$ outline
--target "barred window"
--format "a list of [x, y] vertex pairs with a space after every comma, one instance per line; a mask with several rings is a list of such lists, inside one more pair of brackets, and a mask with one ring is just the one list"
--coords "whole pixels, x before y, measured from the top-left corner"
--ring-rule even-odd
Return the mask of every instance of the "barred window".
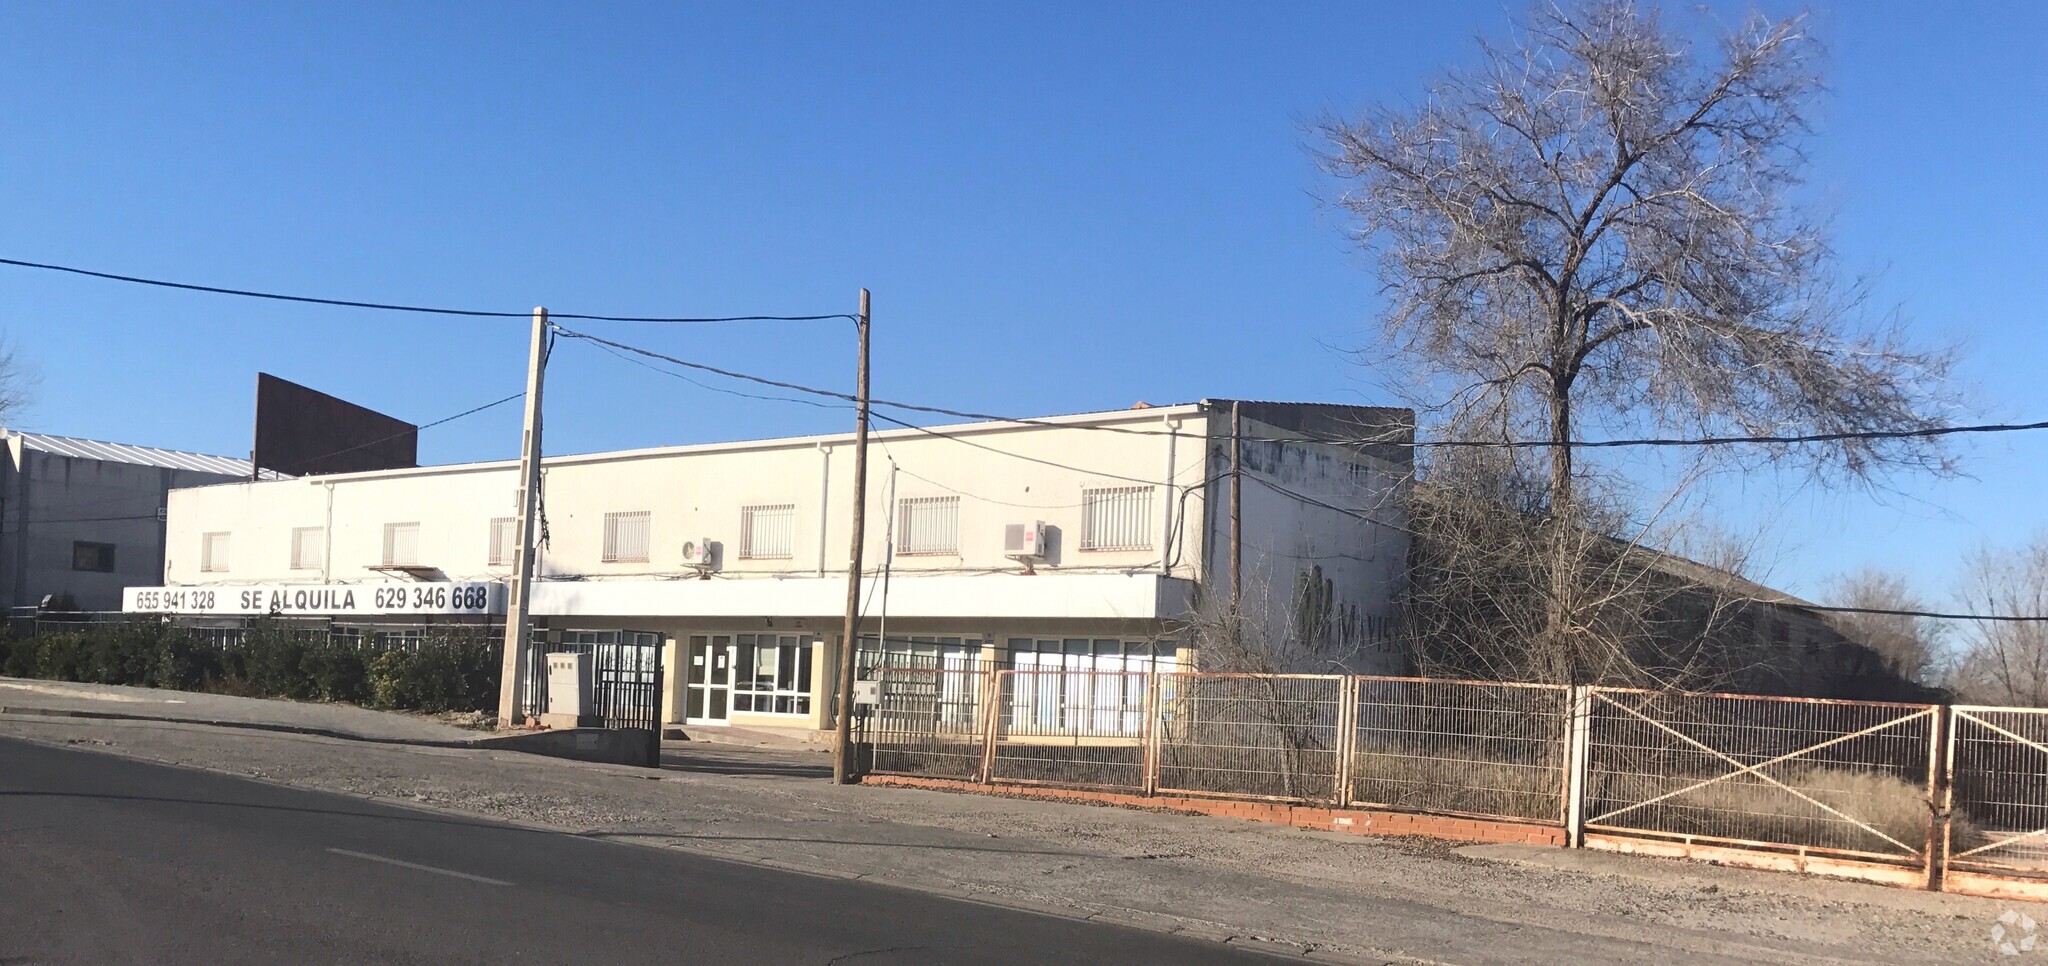
[[517, 530], [517, 517], [499, 517], [490, 519], [489, 532], [488, 566], [510, 566], [514, 564], [518, 541]]
[[1136, 550], [1152, 548], [1152, 516], [1153, 488], [1145, 486], [1083, 489], [1083, 518], [1081, 550]]
[[604, 534], [602, 562], [646, 562], [649, 558], [651, 511], [610, 512], [604, 515]]
[[742, 517], [740, 558], [745, 559], [787, 559], [791, 557], [794, 540], [794, 504], [742, 507]]
[[909, 498], [899, 501], [898, 553], [907, 555], [926, 554], [954, 554], [959, 552], [958, 527], [960, 498], [956, 496]]
[[411, 566], [419, 563], [419, 522], [387, 523], [384, 528], [382, 565], [387, 566]]
[[291, 568], [295, 570], [319, 570], [324, 562], [325, 542], [325, 530], [320, 527], [293, 528], [291, 548]]
[[226, 572], [229, 568], [230, 532], [210, 532], [202, 535], [201, 560], [201, 572]]

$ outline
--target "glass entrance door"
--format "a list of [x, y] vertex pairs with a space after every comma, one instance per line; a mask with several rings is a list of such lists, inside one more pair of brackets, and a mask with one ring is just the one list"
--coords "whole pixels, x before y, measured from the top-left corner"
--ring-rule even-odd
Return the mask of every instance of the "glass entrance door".
[[736, 651], [731, 635], [694, 635], [689, 638], [689, 655], [685, 710], [685, 724], [728, 723], [730, 719], [736, 668]]

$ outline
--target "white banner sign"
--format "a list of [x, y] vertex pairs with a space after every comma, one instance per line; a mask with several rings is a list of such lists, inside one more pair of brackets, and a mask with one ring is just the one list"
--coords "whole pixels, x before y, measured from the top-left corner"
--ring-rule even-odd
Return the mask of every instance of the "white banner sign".
[[433, 615], [493, 615], [505, 612], [506, 598], [505, 585], [493, 582], [415, 582], [407, 583], [330, 585], [228, 585], [201, 587], [131, 587], [124, 590], [123, 611], [132, 612], [183, 614], [328, 616], [408, 614]]

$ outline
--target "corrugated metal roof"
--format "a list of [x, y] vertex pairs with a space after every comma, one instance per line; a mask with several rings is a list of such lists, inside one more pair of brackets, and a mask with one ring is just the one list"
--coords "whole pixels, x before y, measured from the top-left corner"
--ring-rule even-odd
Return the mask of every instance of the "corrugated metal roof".
[[[27, 449], [69, 457], [184, 470], [245, 478], [250, 477], [251, 465], [248, 460], [127, 444], [23, 432], [10, 432], [11, 436], [19, 437]], [[273, 471], [264, 470], [262, 479], [279, 479], [284, 478]]]

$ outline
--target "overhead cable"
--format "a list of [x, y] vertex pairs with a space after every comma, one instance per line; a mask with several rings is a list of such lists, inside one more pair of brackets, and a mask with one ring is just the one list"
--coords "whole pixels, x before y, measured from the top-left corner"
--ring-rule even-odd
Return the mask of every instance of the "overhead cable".
[[[0, 258], [0, 264], [173, 289], [278, 301], [411, 313], [484, 318], [530, 318], [533, 313], [435, 307], [338, 299], [247, 290], [147, 278], [52, 264]], [[563, 319], [639, 323], [676, 323], [680, 324], [761, 321], [811, 321], [858, 318], [848, 313], [809, 315], [752, 315], [709, 317], [616, 316], [551, 312], [549, 317]]]

